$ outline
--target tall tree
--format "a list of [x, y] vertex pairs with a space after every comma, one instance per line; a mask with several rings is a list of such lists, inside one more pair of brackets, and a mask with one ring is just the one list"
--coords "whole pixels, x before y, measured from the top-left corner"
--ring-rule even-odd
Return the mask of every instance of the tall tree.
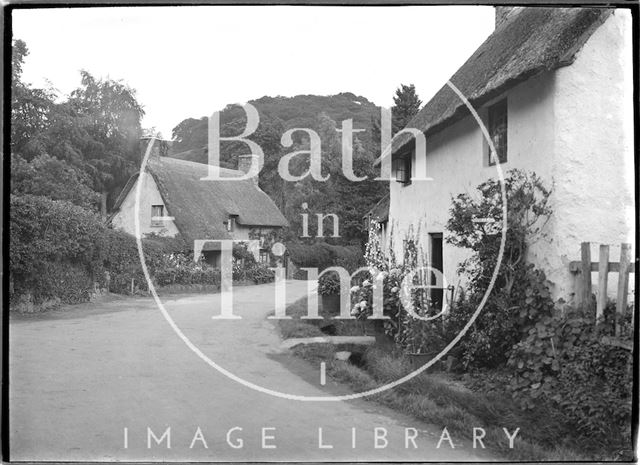
[[18, 39], [13, 41], [12, 50], [11, 74], [12, 78], [11, 87], [11, 121], [10, 144], [12, 153], [19, 154], [29, 160], [44, 152], [45, 141], [41, 135], [47, 126], [47, 116], [54, 104], [55, 94], [49, 90], [33, 88], [22, 81], [22, 74], [25, 57], [30, 53], [24, 41]]
[[136, 100], [135, 91], [120, 81], [97, 79], [84, 69], [81, 73], [81, 86], [70, 94], [69, 103], [83, 123], [83, 127], [89, 137], [83, 151], [85, 169], [92, 179], [95, 190], [101, 193], [101, 211], [106, 217], [107, 197], [110, 192], [122, 185], [135, 169], [139, 154], [139, 141], [141, 134], [141, 120], [144, 113], [142, 106]]
[[[54, 177], [54, 171], [69, 181], [69, 191], [64, 193], [64, 183], [44, 183], [56, 189], [52, 197], [76, 199], [84, 184], [101, 194], [102, 214], [106, 215], [106, 203], [107, 195], [125, 182], [133, 171], [138, 161], [138, 146], [140, 134], [140, 121], [144, 113], [135, 96], [135, 91], [119, 81], [97, 79], [85, 70], [81, 72], [81, 86], [61, 101], [52, 90], [36, 89], [22, 81], [22, 68], [29, 49], [23, 41], [14, 39], [12, 53], [12, 89], [11, 152], [18, 158], [23, 173], [36, 173], [42, 179], [48, 175]], [[32, 190], [35, 185], [22, 183], [20, 190]], [[22, 162], [35, 163], [32, 167], [25, 166]]]
[[[407, 85], [402, 84], [396, 90], [393, 100], [395, 104], [391, 107], [392, 121], [392, 136], [404, 128], [419, 111], [422, 103], [418, 96], [414, 84]], [[378, 154], [382, 148], [379, 146], [380, 142], [381, 127], [380, 115], [377, 114], [371, 117], [372, 137]]]
[[402, 84], [396, 91], [393, 99], [394, 105], [392, 108], [392, 122], [393, 134], [406, 127], [412, 118], [419, 112], [422, 102], [419, 98], [416, 92], [415, 86], [412, 84], [406, 85]]

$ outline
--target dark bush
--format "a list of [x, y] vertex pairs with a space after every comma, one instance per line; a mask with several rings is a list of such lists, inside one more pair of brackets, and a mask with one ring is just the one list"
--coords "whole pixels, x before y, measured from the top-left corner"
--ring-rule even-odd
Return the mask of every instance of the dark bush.
[[86, 300], [93, 290], [93, 283], [102, 279], [103, 274], [101, 248], [104, 226], [96, 215], [67, 201], [56, 201], [37, 196], [26, 195], [10, 197], [10, 235], [9, 256], [12, 287], [10, 299], [23, 295], [30, 295], [36, 304], [45, 300], [58, 298], [64, 303], [74, 303]]
[[352, 272], [364, 263], [360, 247], [356, 246], [345, 246], [333, 245], [322, 242], [318, 242], [310, 245], [292, 242], [286, 244], [290, 258], [295, 265], [301, 268], [317, 268], [321, 271], [330, 266], [342, 266], [350, 272]]
[[[142, 269], [135, 237], [121, 231], [109, 229], [105, 229], [103, 233], [103, 247], [102, 252], [104, 267], [109, 274], [109, 291], [116, 293], [130, 293], [132, 288], [140, 290], [148, 290], [147, 282]], [[163, 258], [165, 251], [162, 243], [154, 238], [150, 240], [143, 240], [143, 249], [145, 260], [151, 278], [162, 268]]]
[[[553, 316], [545, 317], [529, 330], [528, 335], [514, 347], [508, 365], [516, 372], [509, 387], [515, 398], [526, 408], [531, 408], [541, 401], [552, 402], [585, 433], [594, 437], [602, 435], [630, 440], [632, 380], [632, 352], [617, 346], [603, 343], [603, 337], [613, 335], [613, 327], [605, 322], [596, 322], [593, 309], [576, 309], [567, 307]], [[622, 322], [621, 338], [631, 341], [630, 311]]]

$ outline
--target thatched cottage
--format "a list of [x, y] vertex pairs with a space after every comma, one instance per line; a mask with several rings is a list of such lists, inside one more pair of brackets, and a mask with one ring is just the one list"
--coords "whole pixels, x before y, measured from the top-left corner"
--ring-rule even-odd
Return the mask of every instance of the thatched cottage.
[[[551, 199], [554, 214], [545, 228], [549, 238], [531, 245], [529, 259], [543, 269], [552, 283], [554, 296], [570, 298], [576, 289], [568, 262], [580, 259], [580, 244], [584, 241], [593, 243], [592, 257], [598, 257], [597, 243], [612, 245], [611, 260], [617, 262], [620, 242], [633, 242], [635, 234], [633, 96], [631, 13], [626, 9], [502, 7], [496, 9], [496, 29], [450, 79], [478, 112], [496, 148], [498, 162], [504, 173], [513, 168], [536, 172], [553, 191]], [[449, 284], [458, 283], [457, 265], [468, 256], [468, 251], [446, 244], [446, 228], [452, 196], [473, 190], [489, 177], [497, 178], [497, 172], [479, 125], [453, 90], [445, 84], [408, 125], [426, 134], [426, 156], [416, 157], [414, 137], [406, 132], [396, 137], [390, 150], [395, 181], [391, 182], [388, 210], [370, 213], [388, 222], [394, 236], [394, 246], [401, 248], [403, 236], [410, 226], [422, 221], [422, 245], [442, 262], [435, 265], [442, 269]], [[417, 173], [426, 173], [433, 181], [411, 181]], [[614, 291], [616, 275], [610, 275]]]
[[[132, 176], [116, 200], [110, 221], [113, 227], [135, 235], [135, 202], [137, 183], [142, 182], [139, 211], [140, 231], [143, 236], [151, 234], [172, 238], [179, 234], [192, 246], [196, 240], [213, 239], [262, 240], [275, 231], [288, 225], [287, 221], [269, 196], [258, 187], [257, 179], [226, 181], [202, 181], [208, 172], [208, 165], [172, 158], [160, 156], [157, 150], [152, 150], [144, 173]], [[251, 161], [249, 155], [240, 157], [239, 170], [220, 168], [222, 177], [236, 178], [246, 173]], [[206, 243], [204, 250], [205, 259], [218, 266], [220, 253], [215, 243]], [[263, 248], [257, 254], [260, 260], [267, 261], [268, 251]]]

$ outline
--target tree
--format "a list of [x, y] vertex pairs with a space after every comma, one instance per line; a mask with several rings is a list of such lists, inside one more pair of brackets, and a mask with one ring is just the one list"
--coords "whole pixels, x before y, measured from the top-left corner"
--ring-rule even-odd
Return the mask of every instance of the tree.
[[24, 195], [31, 195], [47, 197], [53, 200], [65, 200], [89, 210], [95, 211], [98, 204], [99, 195], [90, 188], [91, 181], [85, 173], [78, 171], [64, 161], [45, 154], [39, 156], [30, 162], [28, 162], [18, 154], [11, 154], [11, 194]]
[[25, 43], [19, 39], [13, 41], [12, 52], [11, 111], [11, 123], [10, 144], [12, 153], [19, 153], [28, 160], [33, 158], [44, 151], [45, 142], [41, 136], [47, 125], [47, 116], [54, 103], [55, 94], [51, 90], [35, 89], [23, 83], [21, 79], [24, 61], [29, 52]]
[[[407, 85], [402, 84], [396, 90], [393, 100], [394, 104], [391, 109], [392, 118], [392, 122], [391, 126], [392, 136], [404, 128], [420, 110], [422, 103], [418, 96], [414, 84]], [[378, 114], [371, 117], [371, 122], [373, 142], [378, 149], [376, 152], [378, 153], [384, 148], [379, 146], [381, 137], [381, 128], [380, 115]]]
[[394, 99], [394, 105], [392, 108], [392, 124], [393, 134], [406, 127], [412, 118], [419, 112], [422, 102], [417, 95], [415, 87], [413, 84], [407, 85], [401, 84], [401, 86], [396, 90]]
[[198, 119], [192, 118], [188, 118], [179, 123], [172, 131], [173, 142], [172, 151], [174, 154], [183, 152], [194, 149], [199, 149], [208, 145], [208, 117], [205, 116]]
[[84, 69], [81, 73], [81, 86], [70, 94], [69, 103], [76, 112], [79, 122], [89, 137], [83, 149], [84, 168], [93, 181], [94, 189], [102, 194], [101, 213], [106, 217], [107, 195], [117, 187], [123, 185], [133, 172], [138, 162], [139, 144], [141, 133], [141, 120], [144, 113], [142, 106], [136, 100], [135, 91], [120, 81], [97, 79]]
[[[81, 71], [81, 86], [72, 92], [68, 98], [58, 101], [58, 96], [50, 89], [36, 89], [22, 81], [22, 68], [29, 49], [23, 41], [14, 39], [12, 53], [11, 152], [23, 174], [30, 173], [40, 179], [42, 185], [53, 188], [51, 198], [61, 198], [75, 199], [74, 203], [83, 204], [78, 198], [79, 192], [83, 192], [88, 202], [92, 202], [93, 198], [82, 186], [89, 186], [94, 190], [101, 193], [101, 213], [106, 217], [107, 195], [126, 182], [138, 163], [138, 145], [141, 132], [140, 121], [144, 113], [135, 96], [135, 91], [120, 81], [96, 79], [86, 71]], [[38, 191], [38, 195], [47, 195], [45, 190], [25, 179], [15, 187], [22, 193]], [[64, 184], [54, 178], [54, 172], [70, 183], [66, 192]], [[29, 167], [23, 163], [35, 163]]]

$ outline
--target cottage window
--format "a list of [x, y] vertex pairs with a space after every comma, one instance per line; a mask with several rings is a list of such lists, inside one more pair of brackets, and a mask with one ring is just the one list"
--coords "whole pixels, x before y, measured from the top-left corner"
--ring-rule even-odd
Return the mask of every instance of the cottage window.
[[264, 249], [262, 249], [261, 248], [259, 257], [260, 263], [265, 264], [265, 265], [269, 263], [269, 254], [268, 250]]
[[[507, 161], [507, 129], [508, 125], [507, 114], [507, 100], [503, 98], [503, 100], [489, 107], [488, 112], [488, 124], [489, 135], [495, 148], [498, 162], [502, 164]], [[486, 151], [489, 154], [488, 163], [490, 167], [496, 164], [495, 158], [491, 156], [491, 150]]]
[[164, 209], [163, 205], [152, 205], [151, 212], [151, 227], [160, 227], [164, 226], [164, 222], [162, 218], [164, 217]]
[[235, 216], [230, 216], [227, 222], [227, 231], [231, 232], [235, 230], [235, 226], [236, 220]]
[[393, 160], [392, 167], [395, 174], [396, 181], [403, 184], [407, 185], [411, 183], [411, 173], [412, 169], [411, 158], [411, 154], [407, 154]]

